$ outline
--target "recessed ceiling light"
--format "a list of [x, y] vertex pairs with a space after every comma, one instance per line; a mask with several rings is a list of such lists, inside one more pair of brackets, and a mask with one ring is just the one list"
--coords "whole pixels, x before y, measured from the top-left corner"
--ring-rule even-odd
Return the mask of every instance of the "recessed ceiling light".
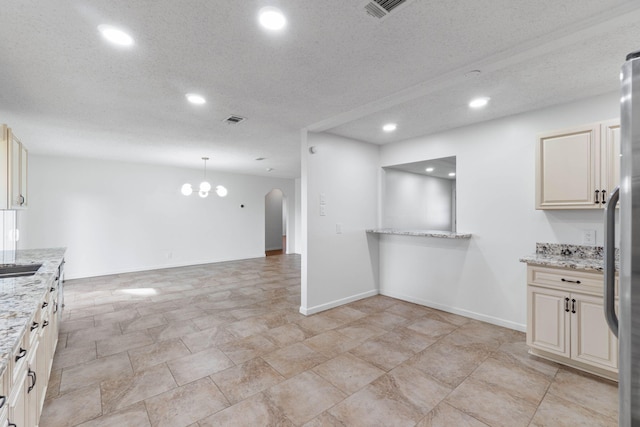
[[189, 102], [194, 104], [201, 105], [206, 103], [206, 99], [202, 96], [197, 94], [190, 93], [185, 95], [186, 97]]
[[433, 172], [434, 170], [434, 168], [433, 167], [429, 167], [424, 170], [427, 172]]
[[133, 45], [134, 41], [132, 37], [128, 34], [122, 30], [108, 25], [99, 25], [98, 29], [104, 38], [108, 41], [114, 44], [121, 46], [129, 46]]
[[487, 105], [490, 99], [489, 97], [478, 97], [480, 98], [476, 98], [469, 102], [469, 107], [474, 108], [481, 108]]
[[388, 123], [390, 124], [385, 124], [382, 129], [386, 132], [391, 132], [396, 130], [397, 128], [397, 124], [393, 123]]
[[283, 13], [278, 9], [274, 7], [269, 6], [260, 9], [259, 16], [259, 21], [262, 26], [266, 29], [275, 31], [283, 29], [286, 25], [286, 19]]
[[457, 176], [456, 175], [456, 173], [455, 172], [451, 172], [447, 175], [451, 177]]

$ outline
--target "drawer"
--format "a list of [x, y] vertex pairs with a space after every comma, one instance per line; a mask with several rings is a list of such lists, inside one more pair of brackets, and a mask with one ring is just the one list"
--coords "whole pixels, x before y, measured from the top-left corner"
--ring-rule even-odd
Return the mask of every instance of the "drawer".
[[[0, 377], [0, 414], [4, 413], [6, 419], [6, 413], [8, 405], [8, 398], [9, 388], [8, 379], [10, 375], [7, 365], [4, 372]], [[4, 427], [4, 425], [0, 423], [0, 427]], [[2, 416], [0, 416], [0, 420], [2, 420]]]
[[604, 290], [604, 277], [603, 273], [595, 272], [588, 272], [568, 269], [544, 267], [532, 266], [528, 266], [528, 283], [532, 285], [555, 288], [564, 290], [584, 292], [602, 295]]
[[[26, 371], [27, 360], [29, 355], [30, 341], [29, 329], [20, 340], [18, 345], [12, 354], [9, 363], [9, 372], [11, 373], [8, 387], [11, 389], [17, 384], [20, 377], [23, 376]], [[32, 335], [37, 336], [37, 332]]]

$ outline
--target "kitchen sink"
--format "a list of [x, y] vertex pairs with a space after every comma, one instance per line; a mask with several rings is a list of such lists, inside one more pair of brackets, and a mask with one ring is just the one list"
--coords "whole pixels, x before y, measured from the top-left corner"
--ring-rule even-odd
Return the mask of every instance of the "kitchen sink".
[[4, 265], [0, 265], [0, 279], [4, 278], [8, 278], [28, 276], [34, 275], [37, 271], [43, 264], [6, 264]]

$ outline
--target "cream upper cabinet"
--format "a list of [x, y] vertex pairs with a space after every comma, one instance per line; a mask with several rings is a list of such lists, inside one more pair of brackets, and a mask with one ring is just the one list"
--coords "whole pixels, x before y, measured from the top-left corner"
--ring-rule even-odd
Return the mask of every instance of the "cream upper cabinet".
[[602, 149], [602, 156], [604, 167], [601, 180], [601, 191], [605, 191], [603, 200], [606, 201], [609, 195], [620, 183], [620, 157], [621, 153], [620, 140], [620, 120], [616, 119], [602, 123], [602, 139], [601, 143]]
[[25, 209], [27, 205], [28, 163], [28, 150], [14, 134], [8, 126], [2, 125], [2, 138], [0, 144], [0, 161], [4, 167], [4, 172], [0, 178], [0, 209]]
[[611, 120], [560, 131], [539, 134], [536, 150], [536, 209], [601, 209], [607, 196], [619, 181], [620, 126], [618, 120]]

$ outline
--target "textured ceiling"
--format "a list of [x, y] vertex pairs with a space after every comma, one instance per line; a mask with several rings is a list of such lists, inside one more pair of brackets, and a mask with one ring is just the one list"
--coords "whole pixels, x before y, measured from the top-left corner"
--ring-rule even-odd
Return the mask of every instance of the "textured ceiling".
[[[266, 168], [274, 168], [273, 176], [298, 177], [300, 129], [307, 127], [378, 143], [389, 142], [616, 90], [618, 70], [626, 53], [639, 47], [640, 4], [636, 1], [591, 0], [542, 1], [499, 0], [451, 1], [417, 0], [380, 22], [364, 14], [361, 0], [247, 0], [230, 2], [213, 0], [51, 1], [4, 1], [0, 15], [0, 122], [9, 123], [33, 153], [135, 161], [200, 168], [202, 156], [210, 156], [210, 168], [266, 176]], [[264, 5], [278, 5], [288, 17], [288, 27], [280, 34], [267, 33], [257, 25], [257, 11]], [[115, 48], [103, 42], [95, 28], [101, 24], [117, 25], [129, 31], [137, 43], [130, 49]], [[476, 93], [493, 97], [489, 109], [469, 112], [465, 104]], [[203, 106], [188, 105], [183, 95], [188, 92], [202, 93], [209, 102]], [[381, 135], [380, 124], [392, 119], [400, 125], [394, 135]], [[232, 113], [249, 119], [236, 127], [221, 122]], [[476, 68], [484, 71], [476, 78], [464, 78], [464, 72]]]

